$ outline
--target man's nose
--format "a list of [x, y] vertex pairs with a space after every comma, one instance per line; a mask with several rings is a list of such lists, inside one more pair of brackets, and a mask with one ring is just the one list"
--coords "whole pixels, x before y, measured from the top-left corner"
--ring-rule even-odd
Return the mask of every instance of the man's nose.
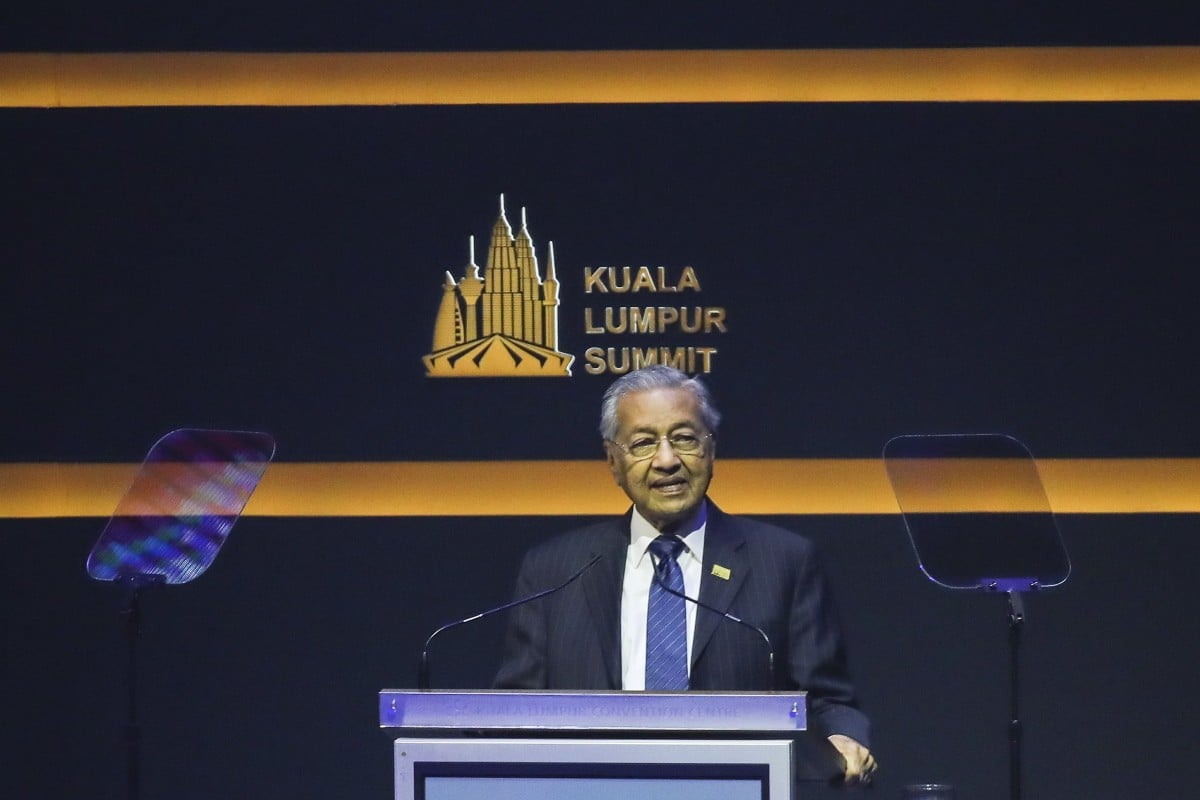
[[670, 444], [668, 437], [663, 436], [659, 441], [658, 445], [652, 460], [652, 466], [658, 469], [671, 469], [681, 463], [681, 460]]

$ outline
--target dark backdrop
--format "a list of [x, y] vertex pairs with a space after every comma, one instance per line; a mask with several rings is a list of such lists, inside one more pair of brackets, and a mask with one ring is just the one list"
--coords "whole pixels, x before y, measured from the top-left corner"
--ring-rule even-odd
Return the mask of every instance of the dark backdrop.
[[[726, 307], [728, 332], [702, 338], [716, 348], [712, 386], [729, 410], [725, 456], [874, 456], [897, 431], [998, 429], [1025, 437], [1040, 456], [1196, 455], [1200, 431], [1191, 421], [1197, 331], [1191, 311], [1200, 105], [1128, 104], [925, 104], [292, 109], [2, 111], [9, 206], [3, 241], [3, 356], [19, 389], [7, 393], [6, 459], [129, 459], [166, 428], [198, 423], [263, 427], [278, 436], [281, 459], [578, 458], [595, 455], [594, 405], [609, 376], [586, 375], [581, 355], [588, 345], [658, 344], [658, 337], [585, 335], [583, 306], [699, 304]], [[540, 257], [553, 239], [561, 288], [560, 344], [578, 357], [571, 381], [488, 382], [425, 380], [420, 357], [428, 352], [444, 271], [460, 276], [473, 233], [481, 264], [502, 191], [515, 228], [524, 205]], [[584, 295], [582, 270], [607, 265], [693, 266], [703, 286], [699, 293]]]
[[[539, 252], [554, 239], [562, 288], [562, 348], [579, 356], [591, 343], [581, 324], [583, 266], [694, 265], [705, 289], [696, 301], [729, 310], [710, 381], [725, 412], [722, 457], [876, 457], [888, 436], [909, 432], [998, 430], [1022, 437], [1040, 457], [1198, 456], [1192, 270], [1200, 239], [1194, 223], [1200, 112], [1195, 104], [1043, 104], [954, 104], [0, 111], [3, 164], [0, 264], [1, 461], [135, 461], [163, 431], [186, 425], [266, 429], [278, 437], [280, 461], [596, 458], [595, 405], [608, 375], [552, 380], [433, 381], [422, 376], [443, 269], [461, 270], [468, 234], [486, 238], [504, 191], [514, 225], [524, 204]], [[506, 598], [520, 551], [579, 518], [243, 519], [214, 568], [196, 583], [147, 596], [142, 688], [147, 796], [388, 797], [392, 753], [376, 724], [375, 692], [412, 685], [416, 650], [436, 625]], [[1174, 796], [1196, 743], [1192, 572], [1198, 558], [1195, 515], [1060, 516], [1076, 572], [1064, 587], [1029, 599], [1024, 691], [1030, 797]], [[971, 799], [1005, 796], [1006, 618], [1001, 598], [940, 591], [919, 576], [898, 516], [778, 518], [828, 549], [864, 701], [875, 717], [883, 798], [913, 780], [951, 780]], [[7, 49], [374, 48], [1179, 43], [1190, 28], [1174, 16], [1049, 13], [1042, 19], [868, 16], [858, 29], [841, 12], [662, 28], [517, 17], [500, 43], [478, 17], [431, 10], [407, 28], [380, 9], [321, 21], [238, 15], [106, 17], [39, 7], [9, 13], [0, 41]], [[82, 565], [102, 520], [0, 521], [4, 720], [11, 737], [0, 780], [4, 796], [122, 796], [123, 644], [115, 594], [85, 578]], [[496, 627], [450, 635], [434, 654], [438, 685], [481, 686], [494, 669]], [[466, 551], [466, 580], [449, 579]]]

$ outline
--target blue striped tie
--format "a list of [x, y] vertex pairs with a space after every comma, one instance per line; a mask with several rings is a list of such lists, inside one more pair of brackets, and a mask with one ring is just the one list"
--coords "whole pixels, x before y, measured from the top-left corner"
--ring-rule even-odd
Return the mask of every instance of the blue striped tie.
[[660, 586], [660, 582], [681, 595], [684, 591], [683, 575], [677, 560], [684, 545], [677, 537], [663, 535], [650, 542], [649, 549], [656, 559], [655, 570], [656, 576], [651, 585], [647, 612], [645, 686], [646, 690], [686, 690], [688, 686], [686, 611], [684, 599], [671, 594]]

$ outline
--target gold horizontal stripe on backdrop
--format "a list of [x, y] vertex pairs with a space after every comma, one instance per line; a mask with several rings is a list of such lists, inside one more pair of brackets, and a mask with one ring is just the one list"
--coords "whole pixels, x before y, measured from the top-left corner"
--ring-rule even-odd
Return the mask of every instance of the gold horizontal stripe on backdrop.
[[[602, 461], [394, 462], [272, 463], [244, 513], [251, 516], [498, 516], [521, 515], [564, 516], [620, 513], [628, 505]], [[726, 510], [736, 513], [771, 515], [844, 514], [894, 514], [899, 512], [882, 460], [875, 459], [722, 459], [717, 463], [712, 495]], [[1052, 509], [1059, 513], [1200, 513], [1200, 459], [1039, 459], [1036, 464]], [[0, 518], [106, 517], [111, 515], [138, 468], [138, 464], [0, 463]], [[993, 511], [1030, 511], [1023, 501], [998, 498]]]
[[1200, 99], [1200, 46], [1176, 47], [1003, 47], [904, 49], [721, 50], [374, 53], [258, 53], [224, 52], [103, 53], [0, 53], [0, 107], [317, 106], [609, 103], [865, 102], [1015, 101], [1020, 102], [1192, 101]]

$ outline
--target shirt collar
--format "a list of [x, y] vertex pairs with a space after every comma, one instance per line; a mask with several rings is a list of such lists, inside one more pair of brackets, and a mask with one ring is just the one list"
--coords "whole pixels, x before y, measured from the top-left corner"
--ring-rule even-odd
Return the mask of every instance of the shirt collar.
[[[702, 546], [707, 517], [707, 500], [703, 499], [689, 518], [683, 521], [674, 533], [683, 541], [686, 551], [696, 556]], [[649, 544], [661, 534], [652, 524], [643, 517], [635, 505], [632, 511], [630, 530], [630, 543], [640, 561], [648, 550]]]

